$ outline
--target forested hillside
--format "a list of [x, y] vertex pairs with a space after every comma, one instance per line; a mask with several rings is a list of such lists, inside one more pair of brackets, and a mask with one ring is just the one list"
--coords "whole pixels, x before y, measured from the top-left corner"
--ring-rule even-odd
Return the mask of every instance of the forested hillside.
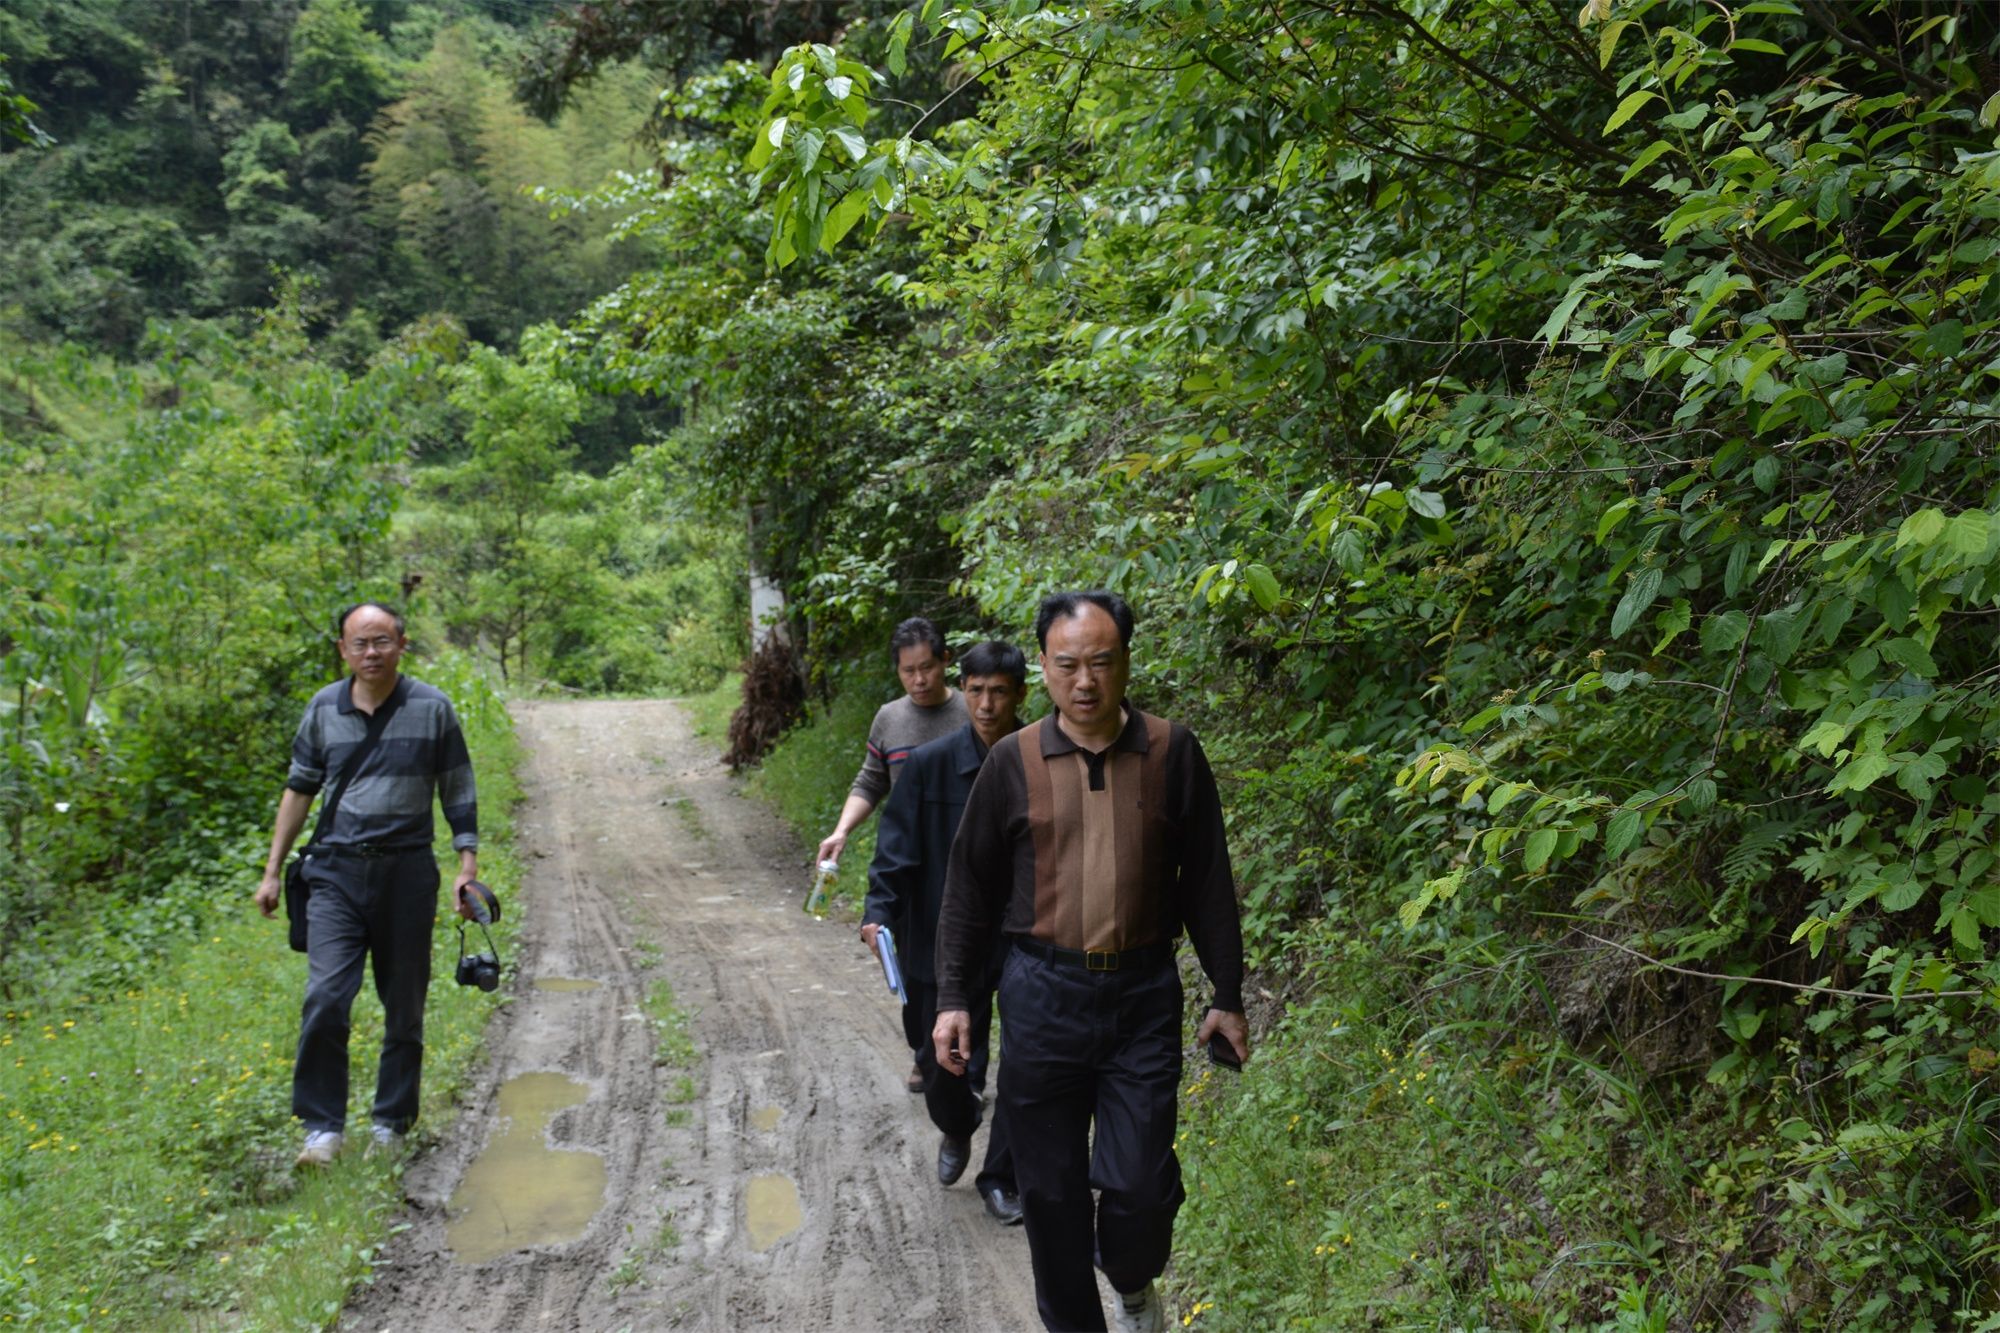
[[653, 251], [615, 233], [617, 210], [563, 212], [542, 197], [650, 169], [651, 76], [635, 66], [608, 67], [573, 108], [545, 125], [516, 103], [511, 88], [532, 35], [473, 5], [174, 5], [50, 0], [0, 14], [0, 43], [18, 120], [0, 165], [0, 215], [12, 259], [0, 272], [0, 457], [5, 543], [0, 549], [0, 682], [5, 691], [3, 979], [23, 935], [51, 924], [79, 882], [129, 896], [215, 857], [267, 814], [298, 699], [334, 671], [324, 620], [339, 605], [368, 594], [411, 605], [421, 647], [455, 646], [485, 657], [505, 679], [601, 690], [705, 688], [737, 659], [739, 584], [733, 534], [687, 519], [666, 460], [647, 458], [674, 412], [651, 398], [611, 404], [578, 392], [551, 366], [549, 316], [567, 316]]
[[0, 13], [4, 366], [0, 376], [0, 669], [9, 994], [29, 985], [17, 947], [89, 891], [128, 898], [245, 841], [278, 781], [261, 749], [326, 663], [316, 617], [349, 593], [411, 591], [423, 632], [478, 654], [516, 686], [645, 692], [708, 684], [739, 655], [741, 535], [786, 591], [814, 686], [850, 697], [811, 725], [846, 726], [891, 690], [878, 645], [903, 614], [1026, 641], [1037, 596], [1055, 586], [1113, 586], [1137, 606], [1134, 698], [1196, 727], [1224, 782], [1261, 1045], [1245, 1075], [1192, 1072], [1180, 1143], [1190, 1181], [1171, 1278], [1184, 1324], [1225, 1328], [2000, 1328], [1996, 1167], [2000, 770], [2000, 22], [1990, 5], [1946, 0], [1157, 0], [522, 6], [317, 0], [302, 7], [37, 0]]

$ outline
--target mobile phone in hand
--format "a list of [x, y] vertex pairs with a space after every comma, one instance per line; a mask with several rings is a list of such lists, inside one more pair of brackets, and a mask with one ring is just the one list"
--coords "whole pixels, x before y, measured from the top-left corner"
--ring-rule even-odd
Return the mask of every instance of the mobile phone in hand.
[[1242, 1064], [1228, 1038], [1219, 1031], [1211, 1035], [1208, 1044], [1208, 1053], [1212, 1063], [1240, 1072]]

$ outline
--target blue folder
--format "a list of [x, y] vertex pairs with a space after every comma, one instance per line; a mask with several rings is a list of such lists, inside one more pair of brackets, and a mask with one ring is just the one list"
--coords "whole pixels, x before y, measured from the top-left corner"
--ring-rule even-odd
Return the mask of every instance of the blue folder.
[[908, 1000], [898, 961], [892, 931], [886, 926], [880, 926], [875, 937], [875, 948], [884, 973], [888, 988], [896, 994], [900, 1002], [907, 1004]]

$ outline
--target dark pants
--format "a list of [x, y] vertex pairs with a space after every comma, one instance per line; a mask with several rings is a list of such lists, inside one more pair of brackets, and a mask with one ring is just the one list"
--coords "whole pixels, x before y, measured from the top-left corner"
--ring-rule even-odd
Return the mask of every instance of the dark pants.
[[324, 847], [311, 852], [303, 868], [311, 889], [308, 905], [308, 976], [294, 1077], [293, 1112], [309, 1130], [344, 1130], [348, 1100], [350, 1011], [361, 983], [364, 960], [372, 960], [375, 988], [384, 1010], [384, 1032], [372, 1119], [399, 1133], [417, 1120], [423, 1047], [423, 1013], [431, 966], [431, 938], [440, 880], [438, 867], [428, 848], [382, 857], [363, 857]]
[[[985, 989], [976, 994], [969, 1015], [972, 1033], [972, 1049], [966, 1075], [955, 1075], [938, 1064], [931, 1035], [936, 1020], [936, 989], [934, 983], [906, 982], [905, 990], [909, 1000], [903, 1009], [906, 1034], [913, 1039], [916, 1063], [923, 1077], [926, 1109], [934, 1125], [944, 1134], [969, 1138], [983, 1119], [980, 1097], [988, 1070], [993, 991]], [[1015, 1190], [1015, 1173], [1005, 1117], [996, 1106], [985, 1157], [974, 1184], [982, 1193], [992, 1186]], [[921, 1029], [925, 1040], [915, 1045], [914, 1034]]]
[[[1172, 960], [1145, 971], [1093, 972], [1043, 960], [1016, 949], [1007, 958], [998, 995], [1007, 1020], [999, 1108], [1012, 1136], [1035, 1147], [1015, 1161], [1041, 1317], [1051, 1330], [1102, 1330], [1105, 1326], [1092, 1268], [1092, 1254], [1116, 1291], [1136, 1291], [1163, 1272], [1169, 1253], [1174, 1219], [1184, 1195], [1175, 1147], [1183, 992]], [[1092, 1188], [1102, 1192], [1093, 1213]]]

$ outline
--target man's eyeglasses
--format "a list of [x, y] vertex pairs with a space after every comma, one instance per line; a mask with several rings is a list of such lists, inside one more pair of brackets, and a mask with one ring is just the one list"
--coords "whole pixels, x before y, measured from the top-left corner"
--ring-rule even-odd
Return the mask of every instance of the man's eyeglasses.
[[399, 641], [393, 637], [382, 636], [374, 638], [346, 640], [346, 647], [355, 654], [363, 654], [369, 651], [386, 652], [395, 647]]

